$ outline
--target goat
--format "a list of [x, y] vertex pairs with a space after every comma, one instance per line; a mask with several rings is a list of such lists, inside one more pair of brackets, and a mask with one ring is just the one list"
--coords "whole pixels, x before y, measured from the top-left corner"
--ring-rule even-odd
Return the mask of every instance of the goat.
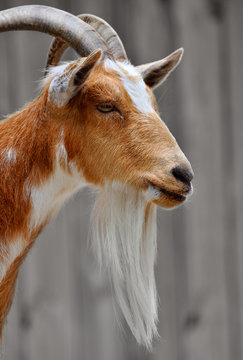
[[[180, 62], [184, 49], [179, 49], [162, 60], [134, 67], [129, 61], [118, 34], [103, 20], [91, 15], [81, 15], [77, 17], [63, 11], [45, 6], [34, 5], [17, 7], [0, 12], [0, 32], [15, 30], [34, 30], [48, 33], [55, 37], [48, 55], [46, 74], [40, 95], [29, 104], [0, 123], [0, 337], [13, 296], [15, 284], [20, 265], [40, 232], [65, 201], [75, 192], [87, 185], [95, 187], [98, 194], [92, 218], [92, 229], [94, 245], [99, 261], [109, 269], [117, 301], [128, 324], [137, 341], [149, 348], [157, 331], [157, 304], [154, 265], [156, 253], [156, 207], [172, 208], [183, 203], [192, 192], [193, 171], [190, 164], [160, 117], [152, 89], [161, 84]], [[57, 65], [67, 46], [74, 48], [80, 56], [77, 60]]]

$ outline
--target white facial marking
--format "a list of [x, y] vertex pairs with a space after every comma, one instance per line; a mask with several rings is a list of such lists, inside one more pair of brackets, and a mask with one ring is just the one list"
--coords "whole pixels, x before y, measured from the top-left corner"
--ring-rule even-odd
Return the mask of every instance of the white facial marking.
[[[146, 90], [146, 86], [140, 74], [135, 67], [128, 63], [119, 62], [115, 62], [109, 59], [105, 59], [105, 68], [115, 70], [119, 74], [124, 87], [130, 96], [133, 102], [135, 107], [141, 112], [145, 114], [149, 113], [154, 112], [149, 96]], [[131, 78], [127, 77], [130, 76]]]
[[1, 282], [10, 266], [18, 256], [20, 256], [24, 249], [24, 243], [23, 239], [20, 237], [14, 240], [10, 241], [7, 245], [3, 243], [0, 242], [0, 249], [2, 258], [0, 261], [0, 282]]

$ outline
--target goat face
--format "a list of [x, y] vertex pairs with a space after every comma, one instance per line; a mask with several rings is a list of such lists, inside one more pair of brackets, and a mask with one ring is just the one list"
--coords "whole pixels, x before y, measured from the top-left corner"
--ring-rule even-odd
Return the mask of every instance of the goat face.
[[87, 181], [96, 185], [103, 185], [107, 181], [133, 185], [144, 193], [148, 200], [166, 208], [171, 208], [183, 202], [191, 191], [192, 170], [188, 161], [165, 124], [160, 118], [157, 110], [156, 101], [151, 89], [163, 81], [179, 62], [182, 54], [181, 49], [161, 61], [141, 66], [137, 68], [128, 63], [116, 62], [98, 50], [85, 59], [81, 59], [53, 70], [56, 74], [50, 84], [48, 98], [54, 109], [53, 114], [65, 114], [63, 122], [72, 134], [72, 144], [65, 143], [68, 155], [83, 174]]

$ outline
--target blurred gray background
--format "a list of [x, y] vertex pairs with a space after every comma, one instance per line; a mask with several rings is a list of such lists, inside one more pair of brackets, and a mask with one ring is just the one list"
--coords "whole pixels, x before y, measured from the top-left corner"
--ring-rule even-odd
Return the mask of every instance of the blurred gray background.
[[[27, 258], [19, 275], [15, 299], [6, 324], [2, 359], [7, 360], [160, 360], [243, 360], [243, 247], [242, 236], [243, 206], [243, 172], [242, 149], [243, 127], [242, 71], [243, 57], [242, 37], [243, 25], [243, 0], [67, 0], [45, 1], [38, 0], [37, 3], [58, 7], [74, 14], [91, 13], [102, 17], [116, 29], [123, 41], [129, 57], [134, 65], [160, 59], [182, 45], [186, 50], [181, 64], [164, 85], [156, 91], [162, 116], [192, 164], [195, 172], [194, 195], [186, 205], [174, 211], [158, 210], [158, 257], [156, 274], [160, 300], [159, 323], [160, 338], [155, 342], [152, 354], [137, 346], [125, 323], [122, 330], [117, 326], [109, 280], [99, 272], [87, 241], [90, 213], [94, 199], [91, 190], [84, 190], [68, 203], [40, 236]], [[51, 38], [47, 35], [32, 32], [0, 33], [0, 116], [13, 112], [35, 96]], [[0, 10], [18, 5], [31, 4], [31, 1], [0, 0]], [[70, 58], [74, 55], [69, 52], [66, 58]]]

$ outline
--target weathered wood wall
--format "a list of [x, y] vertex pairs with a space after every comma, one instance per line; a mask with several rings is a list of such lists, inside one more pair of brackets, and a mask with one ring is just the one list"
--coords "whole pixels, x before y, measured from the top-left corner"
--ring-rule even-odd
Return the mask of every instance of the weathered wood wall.
[[[182, 45], [185, 49], [185, 55], [181, 65], [162, 88], [156, 90], [163, 117], [192, 163], [195, 173], [195, 194], [187, 205], [172, 212], [158, 211], [158, 248], [157, 281], [160, 299], [160, 338], [155, 344], [152, 355], [138, 347], [124, 324], [125, 331], [121, 333], [116, 324], [109, 283], [104, 275], [99, 274], [87, 242], [89, 215], [93, 199], [90, 191], [83, 191], [67, 204], [57, 217], [42, 234], [25, 262], [19, 277], [14, 304], [8, 317], [2, 359], [7, 360], [97, 360], [206, 360], [239, 360], [243, 358], [243, 284], [241, 280], [243, 273], [243, 246], [242, 239], [243, 197], [242, 187], [243, 181], [242, 143], [243, 133], [242, 68], [243, 60], [242, 33], [243, 29], [243, 4], [242, 0], [81, 0], [63, 0], [49, 1], [39, 0], [38, 3], [58, 7], [76, 14], [89, 12], [103, 17], [114, 26], [122, 38], [132, 62], [136, 64], [161, 58]], [[25, 32], [0, 34], [0, 114], [4, 115], [15, 110], [33, 97], [49, 45], [50, 37], [43, 34]], [[0, 0], [0, 9], [31, 3], [31, 1]]]

